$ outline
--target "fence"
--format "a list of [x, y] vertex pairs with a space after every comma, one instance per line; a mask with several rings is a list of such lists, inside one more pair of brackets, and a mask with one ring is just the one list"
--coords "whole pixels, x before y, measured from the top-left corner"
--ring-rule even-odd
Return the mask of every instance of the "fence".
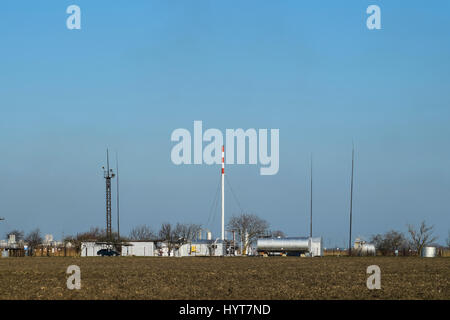
[[57, 257], [55, 256], [64, 257], [70, 257], [79, 256], [79, 252], [75, 249], [77, 248], [57, 247], [52, 247], [42, 246], [35, 248], [33, 251], [33, 256], [40, 257]]
[[324, 253], [324, 256], [348, 256], [349, 254], [348, 250], [338, 249], [325, 249], [323, 253]]
[[24, 257], [25, 255], [25, 250], [22, 248], [1, 248], [0, 251], [0, 257], [2, 257], [6, 254], [7, 257]]

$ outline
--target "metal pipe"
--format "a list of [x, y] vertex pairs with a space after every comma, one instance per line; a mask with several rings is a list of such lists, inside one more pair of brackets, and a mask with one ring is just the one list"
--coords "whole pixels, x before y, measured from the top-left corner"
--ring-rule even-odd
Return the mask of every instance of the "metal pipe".
[[116, 194], [117, 200], [117, 225], [118, 241], [120, 241], [120, 216], [119, 211], [120, 213], [119, 198], [119, 167], [118, 154], [116, 151], [116, 169], [117, 181], [116, 179], [117, 187], [117, 196]]
[[221, 239], [223, 240], [225, 239], [224, 222], [224, 174], [224, 146], [222, 146], [222, 182], [221, 180], [222, 186], [222, 207], [221, 226]]
[[349, 255], [351, 255], [351, 250], [352, 250], [351, 246], [352, 236], [352, 211], [353, 193], [353, 185], [354, 167], [354, 147], [352, 144], [352, 163], [351, 180], [351, 184], [350, 203], [350, 217], [349, 236]]
[[312, 229], [313, 209], [313, 172], [312, 157], [312, 153], [311, 155], [311, 172], [310, 189], [310, 237], [312, 237]]

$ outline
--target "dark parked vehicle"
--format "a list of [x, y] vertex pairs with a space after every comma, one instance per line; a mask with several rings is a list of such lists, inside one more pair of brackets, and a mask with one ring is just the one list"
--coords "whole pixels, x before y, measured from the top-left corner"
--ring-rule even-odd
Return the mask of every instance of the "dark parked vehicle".
[[97, 252], [97, 255], [106, 256], [119, 256], [120, 254], [118, 252], [111, 249], [102, 249]]

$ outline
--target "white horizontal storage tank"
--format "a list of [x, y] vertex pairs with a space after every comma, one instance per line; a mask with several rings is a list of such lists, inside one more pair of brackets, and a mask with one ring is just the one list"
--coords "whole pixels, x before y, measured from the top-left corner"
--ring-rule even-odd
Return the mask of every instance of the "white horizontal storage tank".
[[257, 239], [257, 251], [260, 252], [276, 253], [287, 252], [302, 252], [309, 253], [313, 256], [322, 256], [323, 254], [322, 238], [293, 237], [291, 238], [265, 238]]
[[272, 252], [279, 251], [305, 251], [309, 250], [309, 239], [307, 238], [263, 238], [261, 239], [257, 239], [257, 250], [260, 251], [274, 251]]
[[155, 247], [153, 242], [148, 242], [141, 241], [137, 242], [129, 242], [125, 245], [122, 245], [122, 256], [154, 256], [154, 253]]

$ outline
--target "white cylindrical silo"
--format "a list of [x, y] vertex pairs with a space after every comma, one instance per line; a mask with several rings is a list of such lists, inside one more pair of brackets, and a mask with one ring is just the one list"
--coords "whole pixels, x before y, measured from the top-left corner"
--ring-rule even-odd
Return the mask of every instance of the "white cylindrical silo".
[[436, 255], [436, 247], [425, 247], [422, 249], [421, 256], [424, 257], [435, 257]]

